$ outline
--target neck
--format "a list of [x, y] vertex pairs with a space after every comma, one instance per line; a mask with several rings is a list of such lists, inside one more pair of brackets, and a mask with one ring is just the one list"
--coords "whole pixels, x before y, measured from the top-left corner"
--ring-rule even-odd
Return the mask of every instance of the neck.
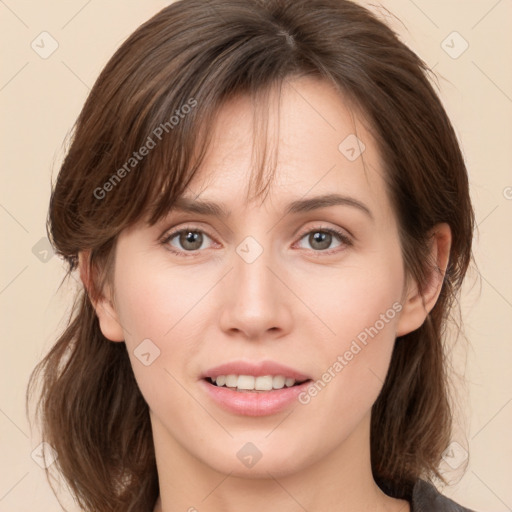
[[370, 510], [374, 512], [394, 511], [409, 512], [409, 503], [391, 498], [383, 493], [373, 479], [370, 461], [369, 428], [370, 420], [369, 414], [350, 437], [334, 450], [308, 465], [304, 465], [294, 472], [281, 474], [278, 469], [257, 472], [257, 463], [248, 475], [218, 471], [192, 455], [171, 438], [156, 418], [152, 417], [153, 432], [160, 487], [160, 494], [154, 512], [200, 511], [217, 512], [252, 512], [256, 509], [268, 512], [302, 512], [306, 510], [336, 510], [347, 512]]

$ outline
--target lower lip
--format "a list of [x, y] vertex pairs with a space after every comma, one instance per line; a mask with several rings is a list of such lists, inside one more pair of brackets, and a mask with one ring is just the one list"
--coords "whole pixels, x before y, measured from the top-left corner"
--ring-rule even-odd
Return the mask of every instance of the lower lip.
[[281, 389], [262, 392], [240, 392], [224, 387], [219, 387], [204, 379], [200, 381], [209, 396], [221, 407], [229, 412], [240, 415], [249, 416], [262, 416], [275, 414], [284, 410], [294, 402], [298, 400], [297, 396], [308, 387], [311, 381], [307, 381], [299, 385]]

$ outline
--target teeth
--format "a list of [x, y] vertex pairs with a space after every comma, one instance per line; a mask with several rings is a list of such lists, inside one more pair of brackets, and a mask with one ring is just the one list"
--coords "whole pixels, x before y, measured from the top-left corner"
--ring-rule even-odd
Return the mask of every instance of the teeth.
[[[236, 387], [239, 389], [247, 390], [251, 390], [255, 389], [255, 377], [251, 376], [242, 375], [238, 376], [238, 381]], [[237, 376], [232, 376], [235, 377]]]
[[254, 389], [259, 390], [267, 391], [273, 389], [273, 377], [271, 376], [260, 376], [255, 378], [255, 380]]
[[218, 386], [223, 387], [236, 388], [237, 390], [248, 391], [268, 391], [274, 389], [281, 389], [284, 387], [290, 387], [294, 385], [296, 381], [292, 378], [287, 378], [281, 375], [272, 376], [270, 375], [256, 377], [248, 375], [232, 375], [220, 375], [210, 380]]
[[238, 376], [234, 375], [227, 375], [226, 378], [225, 386], [230, 387], [237, 387], [238, 381]]
[[274, 389], [280, 389], [284, 387], [285, 386], [286, 378], [283, 376], [274, 376], [273, 379], [273, 383], [272, 385]]

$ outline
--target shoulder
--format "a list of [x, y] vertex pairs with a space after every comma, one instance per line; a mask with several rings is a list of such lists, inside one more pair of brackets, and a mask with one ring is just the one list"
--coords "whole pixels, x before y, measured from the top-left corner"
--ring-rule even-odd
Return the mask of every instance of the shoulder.
[[421, 479], [415, 483], [412, 494], [412, 503], [411, 512], [475, 512], [466, 508], [465, 508], [439, 493], [433, 485]]

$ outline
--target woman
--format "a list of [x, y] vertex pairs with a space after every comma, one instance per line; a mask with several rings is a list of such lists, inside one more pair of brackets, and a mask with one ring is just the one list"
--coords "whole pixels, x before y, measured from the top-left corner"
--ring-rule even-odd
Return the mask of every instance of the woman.
[[369, 11], [346, 0], [182, 0], [168, 6], [136, 30], [113, 56], [96, 82], [77, 121], [72, 142], [52, 192], [48, 230], [57, 252], [79, 273], [84, 286], [67, 329], [33, 374], [43, 378], [40, 406], [44, 439], [56, 450], [58, 466], [79, 506], [91, 511], [264, 510], [467, 511], [441, 495], [429, 481], [442, 478], [439, 469], [442, 453], [450, 445], [451, 421], [442, 333], [470, 261], [474, 220], [465, 165], [452, 125], [427, 78], [427, 66]]

